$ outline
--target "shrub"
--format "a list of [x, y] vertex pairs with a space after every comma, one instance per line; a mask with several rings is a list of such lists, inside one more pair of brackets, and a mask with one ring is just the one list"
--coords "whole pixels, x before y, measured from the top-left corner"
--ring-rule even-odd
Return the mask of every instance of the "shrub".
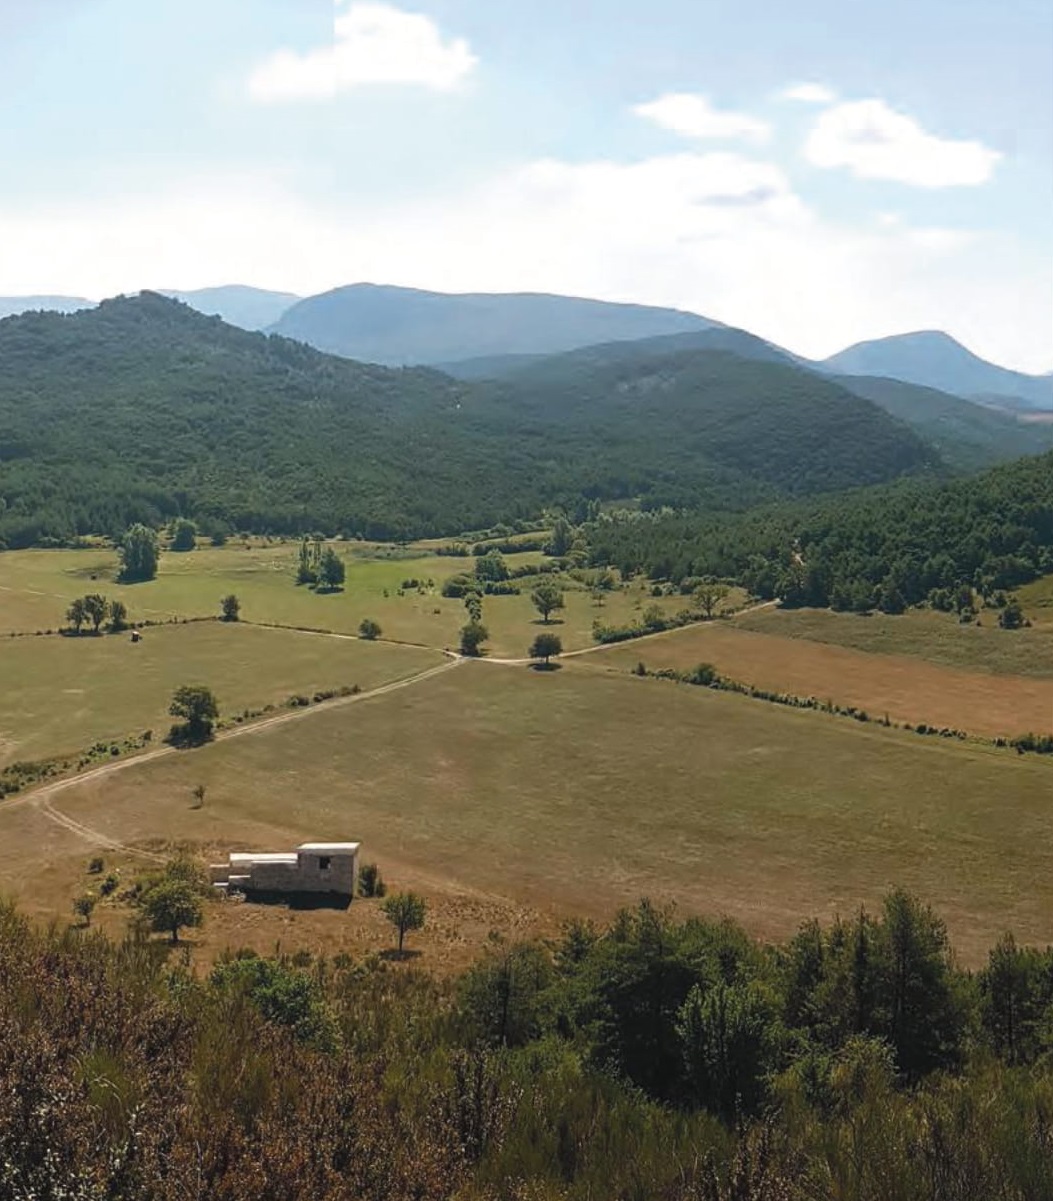
[[89, 874], [101, 874], [104, 869], [104, 860], [102, 857], [96, 856], [89, 861], [88, 870]]
[[366, 898], [383, 897], [386, 893], [386, 885], [381, 875], [378, 865], [374, 863], [366, 863], [359, 869], [358, 880], [359, 895]]
[[381, 626], [374, 620], [366, 618], [360, 623], [358, 631], [360, 638], [366, 640], [375, 640], [381, 637], [382, 631]]

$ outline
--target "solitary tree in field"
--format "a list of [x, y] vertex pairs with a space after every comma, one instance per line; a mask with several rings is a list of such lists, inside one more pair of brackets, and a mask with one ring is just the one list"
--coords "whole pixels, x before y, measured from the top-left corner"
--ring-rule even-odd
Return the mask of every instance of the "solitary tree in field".
[[85, 608], [84, 598], [77, 598], [70, 604], [66, 614], [67, 619], [75, 633], [79, 634], [82, 626], [88, 619], [88, 615]]
[[319, 563], [318, 576], [318, 585], [321, 590], [334, 591], [342, 587], [346, 577], [346, 569], [342, 560], [332, 547], [327, 547], [323, 552]]
[[76, 915], [81, 918], [86, 926], [90, 926], [92, 913], [96, 904], [96, 897], [90, 893], [86, 893], [76, 898], [73, 903], [73, 908]]
[[727, 598], [729, 590], [726, 586], [714, 580], [706, 579], [695, 590], [695, 598], [707, 619], [711, 619], [717, 607]]
[[180, 552], [186, 552], [196, 548], [197, 527], [193, 522], [186, 518], [179, 518], [173, 525], [171, 549]]
[[124, 536], [120, 549], [122, 566], [119, 578], [123, 582], [138, 582], [154, 579], [157, 572], [159, 553], [159, 543], [156, 531], [138, 523], [130, 527]]
[[128, 611], [124, 602], [119, 600], [110, 601], [109, 618], [109, 627], [112, 633], [118, 633], [122, 631], [127, 627]]
[[198, 809], [203, 808], [207, 789], [204, 784], [198, 784], [193, 788], [192, 793], [194, 800], [193, 808]]
[[539, 633], [531, 645], [529, 652], [530, 658], [543, 660], [545, 667], [549, 666], [550, 657], [562, 655], [562, 642], [558, 635], [550, 633]]
[[240, 602], [238, 598], [235, 594], [229, 594], [221, 600], [222, 620], [228, 622], [235, 622], [239, 620], [240, 616]]
[[471, 621], [461, 628], [460, 637], [460, 650], [462, 655], [476, 657], [480, 654], [482, 645], [489, 639], [488, 629], [478, 621]]
[[201, 685], [183, 685], [173, 695], [169, 711], [170, 715], [184, 718], [185, 724], [181, 730], [187, 741], [194, 743], [202, 743], [211, 738], [213, 723], [218, 717], [218, 705], [215, 697], [208, 687]]
[[199, 927], [203, 921], [203, 913], [201, 899], [191, 884], [185, 880], [177, 878], [165, 878], [150, 888], [142, 898], [142, 908], [152, 929], [159, 932], [170, 931], [172, 943], [178, 942], [179, 929], [186, 927]]
[[541, 583], [531, 592], [531, 600], [535, 607], [541, 615], [544, 622], [548, 624], [551, 612], [565, 608], [565, 602], [562, 590], [552, 583]]
[[92, 594], [84, 597], [83, 601], [85, 612], [93, 627], [93, 632], [97, 635], [109, 611], [109, 603], [105, 597], [99, 594]]
[[405, 934], [410, 931], [419, 930], [425, 926], [426, 904], [424, 898], [412, 892], [395, 894], [384, 901], [381, 907], [385, 915], [398, 932], [398, 952], [402, 954]]
[[359, 637], [364, 640], [376, 640], [381, 636], [382, 630], [378, 622], [367, 618], [362, 620], [359, 627]]

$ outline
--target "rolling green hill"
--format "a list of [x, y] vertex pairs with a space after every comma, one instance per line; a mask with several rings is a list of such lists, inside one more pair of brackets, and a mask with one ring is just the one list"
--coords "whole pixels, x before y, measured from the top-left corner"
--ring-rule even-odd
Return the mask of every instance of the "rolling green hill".
[[938, 456], [911, 431], [868, 402], [795, 367], [749, 361], [724, 352], [688, 351], [627, 360], [584, 352], [548, 360], [508, 381], [469, 385], [428, 369], [388, 369], [335, 358], [288, 340], [241, 331], [153, 293], [70, 315], [32, 313], [0, 321], [0, 538], [13, 547], [123, 529], [132, 520], [160, 521], [188, 512], [203, 524], [282, 532], [316, 529], [369, 536], [436, 535], [534, 516], [548, 504], [578, 505], [582, 497], [724, 509], [872, 483], [941, 467]]
[[[746, 359], [808, 369], [857, 396], [871, 401], [910, 427], [937, 450], [947, 466], [968, 472], [1053, 448], [1053, 427], [1022, 423], [1015, 414], [992, 409], [959, 396], [889, 378], [849, 375], [828, 375], [820, 365], [807, 361], [746, 331], [727, 327], [585, 348], [572, 352], [577, 363], [622, 362], [693, 351], [726, 351]], [[517, 379], [526, 371], [542, 370], [546, 355], [505, 355], [461, 361], [443, 366], [445, 372], [463, 380]]]

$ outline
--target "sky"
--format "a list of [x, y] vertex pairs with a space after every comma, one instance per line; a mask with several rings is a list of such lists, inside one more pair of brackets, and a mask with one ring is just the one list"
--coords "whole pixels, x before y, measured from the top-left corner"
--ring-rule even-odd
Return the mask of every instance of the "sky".
[[238, 283], [307, 295], [361, 280], [451, 291], [545, 291], [684, 308], [748, 330], [816, 358], [863, 339], [920, 329], [942, 328], [988, 359], [1029, 372], [1053, 369], [1053, 4], [1039, 0], [394, 0], [0, 0], [0, 295], [61, 294], [97, 299], [146, 287], [184, 289]]

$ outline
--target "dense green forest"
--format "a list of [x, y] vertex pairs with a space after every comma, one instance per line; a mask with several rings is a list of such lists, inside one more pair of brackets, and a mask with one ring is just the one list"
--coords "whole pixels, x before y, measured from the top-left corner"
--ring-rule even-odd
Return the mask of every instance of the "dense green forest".
[[574, 506], [584, 497], [725, 510], [942, 469], [938, 455], [910, 430], [871, 404], [795, 367], [748, 361], [727, 353], [684, 352], [646, 361], [595, 363], [573, 357], [510, 381], [467, 384], [429, 370], [393, 370], [341, 360], [284, 339], [243, 332], [158, 295], [146, 294], [71, 315], [35, 313], [0, 321], [0, 543], [12, 547], [66, 541], [78, 535], [120, 532], [135, 520], [155, 525], [181, 514], [211, 525], [282, 534], [313, 530], [381, 537], [449, 534], [534, 517], [548, 505]]
[[612, 514], [588, 526], [587, 535], [593, 563], [618, 565], [624, 573], [642, 571], [655, 578], [673, 580], [710, 575], [738, 580], [762, 597], [780, 596], [786, 603], [864, 609], [878, 604], [894, 612], [965, 584], [987, 594], [1019, 585], [1053, 569], [1053, 452], [994, 468], [980, 475], [947, 482], [907, 481], [827, 499], [763, 507], [744, 514]]
[[861, 912], [826, 929], [811, 921], [784, 945], [760, 946], [730, 922], [681, 921], [645, 902], [618, 915], [606, 931], [574, 923], [554, 945], [498, 943], [460, 979], [448, 981], [378, 959], [229, 956], [202, 980], [158, 944], [135, 939], [119, 945], [86, 931], [35, 928], [9, 908], [0, 908], [0, 1194], [12, 1201], [186, 1201], [341, 1201], [367, 1197], [374, 1201], [835, 1201], [1046, 1201], [1053, 1196], [1053, 952], [1021, 948], [1007, 935], [975, 976], [955, 967], [943, 923], [914, 897], [893, 891], [877, 916]]

